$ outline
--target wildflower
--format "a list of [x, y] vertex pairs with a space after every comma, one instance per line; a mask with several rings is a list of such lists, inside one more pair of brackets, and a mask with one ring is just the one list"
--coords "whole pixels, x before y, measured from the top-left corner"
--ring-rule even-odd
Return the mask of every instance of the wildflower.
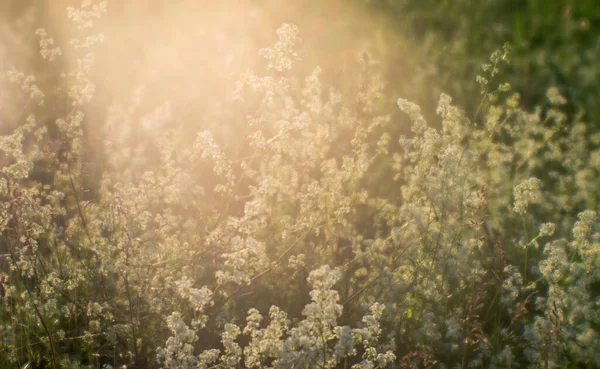
[[544, 223], [540, 228], [540, 229], [539, 233], [540, 237], [548, 236], [552, 236], [554, 233], [556, 228], [554, 223]]
[[514, 202], [513, 211], [519, 214], [525, 214], [530, 204], [537, 201], [541, 198], [541, 181], [535, 177], [531, 177], [518, 185], [514, 189]]

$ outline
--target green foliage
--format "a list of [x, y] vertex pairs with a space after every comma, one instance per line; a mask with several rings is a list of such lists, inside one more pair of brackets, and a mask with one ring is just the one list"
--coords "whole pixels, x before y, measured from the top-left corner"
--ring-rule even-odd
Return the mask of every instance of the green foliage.
[[[45, 30], [38, 31], [43, 62], [53, 63], [70, 54], [76, 59], [57, 85], [42, 88], [32, 75], [13, 69], [7, 77], [26, 102], [22, 114], [7, 113], [7, 133], [0, 138], [0, 225], [3, 275], [0, 302], [0, 364], [8, 367], [103, 368], [416, 368], [600, 367], [598, 241], [597, 197], [600, 169], [599, 136], [591, 134], [581, 115], [574, 114], [561, 86], [544, 89], [544, 103], [524, 107], [503, 76], [511, 58], [508, 43], [485, 61], [474, 88], [473, 109], [462, 110], [443, 93], [435, 110], [437, 123], [430, 124], [418, 104], [399, 98], [393, 112], [387, 105], [384, 77], [368, 56], [356, 57], [342, 86], [305, 60], [298, 26], [283, 23], [272, 46], [256, 51], [264, 60], [204, 100], [208, 107], [189, 120], [176, 96], [143, 114], [144, 89], [137, 89], [129, 100], [106, 107], [106, 119], [90, 118], [96, 90], [93, 74], [104, 37], [95, 27], [106, 11], [106, 4], [83, 1], [81, 8], [67, 10], [78, 36], [63, 51]], [[102, 154], [90, 158], [88, 137], [101, 137]], [[92, 159], [101, 161], [102, 176], [92, 177], [89, 171]], [[61, 112], [48, 123], [48, 111]]]
[[[596, 0], [571, 1], [517, 0], [457, 0], [449, 1], [427, 0], [406, 0], [398, 1], [376, 0], [359, 0], [360, 5], [384, 15], [389, 21], [423, 44], [428, 60], [434, 60], [438, 70], [433, 77], [435, 82], [442, 85], [444, 90], [456, 95], [461, 106], [470, 111], [476, 109], [476, 103], [471, 99], [476, 92], [473, 86], [460, 82], [474, 78], [483, 59], [504, 42], [510, 42], [514, 47], [511, 69], [504, 74], [504, 78], [521, 94], [524, 107], [531, 109], [542, 103], [545, 91], [552, 86], [558, 87], [567, 99], [567, 114], [574, 114], [584, 110], [586, 120], [596, 122], [599, 113], [597, 101], [600, 91], [598, 84], [599, 67], [596, 61], [600, 55], [600, 44], [597, 37], [600, 25], [600, 16]], [[402, 58], [401, 54], [394, 58]]]

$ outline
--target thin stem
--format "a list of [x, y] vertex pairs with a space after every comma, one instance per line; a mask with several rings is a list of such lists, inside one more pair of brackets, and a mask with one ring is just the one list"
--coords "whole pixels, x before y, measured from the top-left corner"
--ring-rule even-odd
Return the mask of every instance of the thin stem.
[[[527, 279], [528, 259], [528, 250], [531, 243], [530, 243], [525, 246], [525, 250], [524, 271], [524, 277], [523, 279], [524, 285], [527, 285]], [[524, 234], [527, 240], [528, 237], [527, 233], [527, 228], [525, 219], [523, 215], [521, 215], [522, 222], [523, 224]], [[532, 241], [532, 242], [536, 240], [537, 238]]]
[[50, 347], [51, 353], [51, 357], [52, 365], [54, 369], [58, 369], [59, 367], [57, 364], [55, 347], [53, 338], [43, 317], [34, 299], [30, 289], [23, 277], [22, 272], [16, 261], [12, 248], [6, 237], [3, 237], [11, 255], [11, 261], [23, 283], [35, 312], [39, 319], [43, 329], [47, 336], [49, 340]]
[[137, 361], [138, 357], [139, 359], [137, 344], [137, 337], [133, 313], [132, 298], [131, 300], [130, 288], [127, 273], [125, 273], [124, 278], [129, 309], [129, 317], [131, 326], [133, 342], [134, 352]]

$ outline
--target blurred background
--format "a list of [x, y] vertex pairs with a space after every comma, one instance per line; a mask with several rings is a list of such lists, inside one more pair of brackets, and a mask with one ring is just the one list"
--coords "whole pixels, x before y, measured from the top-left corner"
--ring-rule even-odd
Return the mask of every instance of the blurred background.
[[[459, 105], [471, 113], [480, 101], [479, 87], [474, 81], [491, 52], [508, 42], [513, 46], [511, 65], [502, 77], [521, 95], [526, 108], [544, 104], [546, 88], [556, 85], [567, 99], [571, 114], [581, 113], [592, 128], [598, 126], [600, 87], [599, 69], [600, 39], [600, 3], [596, 0], [318, 0], [292, 1], [256, 0], [197, 1], [185, 0], [108, 0], [109, 12], [99, 27], [107, 39], [97, 57], [95, 82], [99, 85], [96, 105], [105, 107], [116, 101], [122, 101], [142, 86], [148, 107], [168, 99], [173, 102], [172, 108], [182, 114], [193, 117], [198, 109], [210, 109], [193, 104], [204, 95], [231, 88], [239, 74], [256, 63], [258, 49], [269, 45], [275, 37], [274, 31], [282, 22], [295, 23], [300, 27], [305, 59], [304, 67], [308, 71], [320, 64], [325, 79], [342, 90], [347, 77], [357, 72], [357, 59], [368, 58], [371, 66], [383, 75], [391, 105], [399, 96], [423, 105], [427, 117], [432, 117], [441, 91], [450, 94]], [[76, 56], [68, 54], [51, 65], [41, 60], [37, 51], [39, 39], [34, 33], [37, 28], [44, 27], [60, 46], [66, 44], [73, 30], [69, 28], [65, 8], [80, 5], [80, 0], [2, 0], [0, 4], [0, 70], [8, 70], [13, 64], [44, 79], [39, 83], [55, 84], [57, 75], [75, 61]], [[18, 113], [18, 97], [5, 88], [0, 94], [0, 117]]]

